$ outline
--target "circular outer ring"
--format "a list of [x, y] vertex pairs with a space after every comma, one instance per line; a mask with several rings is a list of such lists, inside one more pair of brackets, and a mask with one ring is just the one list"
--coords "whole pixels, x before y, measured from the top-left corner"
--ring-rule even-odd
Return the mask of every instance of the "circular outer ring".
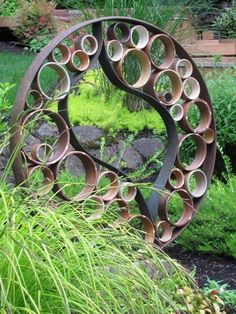
[[[182, 98], [185, 99], [190, 100], [194, 100], [198, 98], [200, 94], [200, 85], [198, 81], [194, 78], [193, 77], [189, 77], [183, 81], [183, 91]], [[190, 94], [187, 94], [185, 89], [187, 84], [189, 84], [191, 86], [191, 90]]]
[[[129, 202], [133, 200], [136, 196], [137, 192], [137, 188], [129, 184], [131, 183], [127, 182], [121, 182], [119, 188], [118, 197], [127, 202]], [[124, 189], [125, 189], [128, 188], [128, 192], [127, 195], [124, 195]]]
[[105, 211], [105, 205], [103, 200], [99, 196], [95, 195], [91, 195], [85, 199], [82, 204], [82, 211], [86, 212], [87, 201], [94, 201], [96, 208], [94, 212], [88, 217], [85, 219], [89, 221], [93, 221], [99, 219], [100, 219]]
[[[192, 132], [201, 133], [205, 132], [206, 129], [208, 129], [211, 123], [212, 119], [212, 114], [209, 105], [204, 101], [200, 99], [198, 99], [198, 100], [186, 102], [183, 105], [184, 115], [183, 113], [183, 118], [179, 123], [182, 129], [188, 132]], [[189, 121], [188, 115], [190, 108], [195, 105], [199, 108], [200, 114], [200, 121], [197, 127], [195, 128], [192, 127]]]
[[99, 195], [103, 201], [108, 202], [106, 201], [110, 201], [114, 198], [115, 198], [118, 193], [119, 189], [119, 186], [118, 177], [116, 173], [111, 171], [97, 171], [96, 182], [96, 187], [98, 195], [99, 193], [99, 182], [105, 175], [110, 181], [110, 185], [109, 185], [107, 193], [106, 193], [103, 195]]
[[[154, 68], [158, 70], [163, 70], [167, 69], [173, 64], [175, 57], [176, 52], [175, 50], [175, 46], [173, 42], [170, 37], [164, 34], [157, 34], [159, 35], [154, 35], [150, 37], [149, 41], [145, 49], [145, 50], [149, 57]], [[152, 46], [155, 40], [161, 40], [165, 48], [166, 55], [162, 64], [158, 65], [154, 62], [151, 56], [151, 52]]]
[[[187, 171], [191, 171], [196, 169], [200, 167], [203, 163], [205, 159], [207, 153], [207, 149], [206, 144], [203, 138], [198, 134], [192, 133], [188, 133], [190, 134], [187, 134], [180, 136], [179, 145], [176, 162], [177, 166]], [[197, 150], [196, 153], [195, 157], [190, 165], [184, 166], [182, 165], [180, 157], [180, 149], [185, 139], [190, 138], [188, 137], [193, 137], [195, 141]]]
[[[113, 24], [108, 27], [107, 34], [109, 40], [113, 40], [114, 39], [124, 44], [128, 42], [130, 38], [130, 30], [126, 23], [120, 22]], [[116, 35], [116, 31], [119, 29], [122, 33], [122, 37], [119, 39]]]
[[158, 228], [162, 227], [163, 229], [163, 233], [161, 237], [157, 237], [158, 240], [163, 243], [170, 241], [172, 237], [173, 231], [171, 225], [166, 221], [163, 220], [156, 223], [156, 233], [157, 233]]
[[[75, 50], [72, 54], [68, 64], [67, 63], [67, 67], [70, 71], [75, 72], [82, 72], [86, 70], [89, 66], [90, 64], [90, 60], [88, 54], [86, 53], [82, 50]], [[80, 59], [81, 63], [78, 67], [74, 61], [74, 59], [76, 56]]]
[[[148, 83], [147, 83], [145, 87], [145, 91], [146, 91], [156, 98], [162, 103], [167, 106], [170, 106], [175, 103], [179, 100], [182, 94], [183, 89], [182, 88], [182, 81], [179, 76], [174, 70], [169, 69], [158, 72], [154, 72], [152, 73]], [[158, 93], [155, 91], [155, 87], [158, 81], [163, 74], [168, 76], [170, 78], [172, 85], [172, 91], [171, 96], [172, 94], [171, 100], [167, 102], [164, 98], [162, 93]]]
[[[145, 52], [141, 50], [135, 48], [125, 49], [123, 56], [120, 61], [114, 64], [114, 67], [117, 72], [117, 74], [122, 81], [126, 83], [129, 87], [136, 88], [140, 88], [144, 86], [148, 81], [151, 73], [151, 64], [149, 59]], [[124, 62], [125, 58], [129, 53], [133, 53], [136, 56], [139, 61], [141, 68], [141, 73], [139, 79], [132, 85], [128, 84], [125, 80], [122, 73], [122, 66]]]
[[39, 169], [40, 170], [41, 170], [44, 176], [43, 187], [39, 189], [38, 190], [38, 191], [33, 194], [37, 196], [42, 196], [47, 194], [52, 190], [54, 183], [54, 176], [52, 172], [49, 168], [45, 166], [38, 165], [36, 166], [30, 166], [26, 169], [25, 174], [26, 174], [26, 178], [29, 179], [30, 175], [35, 171]]
[[[39, 109], [43, 106], [44, 100], [43, 102], [43, 98], [41, 94], [38, 90], [30, 90], [28, 93], [26, 100], [26, 104], [27, 108], [34, 109]], [[27, 99], [31, 94], [34, 99], [34, 103], [31, 105]]]
[[[171, 173], [167, 182], [167, 188], [171, 190], [178, 189], [182, 188], [184, 184], [184, 176], [183, 172], [179, 169], [177, 168], [173, 168], [171, 171]], [[171, 178], [174, 177], [176, 181], [176, 184], [174, 184], [171, 182]]]
[[40, 155], [40, 150], [43, 146], [44, 147], [46, 155], [49, 161], [52, 156], [52, 148], [49, 144], [45, 143], [40, 143], [42, 144], [37, 144], [33, 146], [31, 154], [33, 160], [36, 160], [40, 162], [41, 163], [47, 163], [47, 160], [43, 160]]
[[[27, 114], [23, 119], [21, 125], [21, 133], [22, 135], [22, 131], [27, 123], [32, 119], [36, 119], [38, 114], [42, 113], [50, 117], [56, 124], [59, 131], [59, 138], [57, 147], [51, 158], [47, 161], [46, 165], [50, 165], [55, 163], [59, 161], [65, 154], [69, 148], [70, 138], [69, 130], [67, 125], [63, 118], [58, 114], [49, 110], [45, 109], [40, 109]], [[38, 160], [33, 158], [33, 156], [29, 156], [29, 154], [28, 154], [24, 152], [24, 153], [28, 160], [36, 164], [41, 164], [43, 163]]]
[[[81, 50], [85, 52], [88, 56], [92, 56], [93, 55], [97, 52], [98, 48], [98, 44], [97, 40], [93, 35], [83, 34], [83, 35], [76, 37], [74, 41], [74, 45], [76, 50]], [[90, 51], [87, 51], [86, 46], [85, 47], [87, 41], [88, 42], [90, 46]]]
[[[138, 25], [136, 25], [130, 29], [130, 36], [129, 40], [126, 45], [129, 47], [133, 47], [138, 49], [142, 49], [146, 47], [149, 41], [149, 35], [147, 30], [144, 26]], [[138, 32], [138, 38], [139, 36], [137, 44], [135, 44], [133, 38], [134, 32]]]
[[[39, 70], [37, 74], [36, 79], [33, 84], [34, 88], [40, 92], [45, 99], [52, 100], [58, 100], [62, 99], [66, 97], [70, 90], [70, 79], [69, 75], [62, 65], [58, 64], [60, 63], [49, 62], [47, 63], [45, 63]], [[57, 73], [60, 79], [60, 95], [56, 97], [52, 97], [46, 94], [43, 89], [40, 82], [40, 77], [43, 70], [43, 69], [47, 67], [49, 67], [55, 70]]]
[[[175, 104], [172, 106], [171, 105], [170, 112], [170, 113], [174, 121], [180, 121], [183, 117], [184, 111], [182, 105], [181, 105], [177, 103]], [[173, 112], [176, 111], [176, 113]]]
[[[122, 44], [118, 41], [116, 40], [112, 40], [105, 43], [106, 47], [107, 54], [109, 58], [112, 62], [116, 62], [120, 61], [123, 55], [124, 51]], [[114, 49], [114, 53], [113, 57], [109, 52], [109, 49], [113, 49], [112, 48]]]
[[[165, 193], [160, 199], [160, 201], [158, 209], [159, 216], [162, 220], [166, 221], [173, 226], [180, 227], [182, 227], [188, 223], [191, 219], [194, 211], [194, 207], [193, 202], [191, 197], [187, 191], [183, 189], [179, 189], [179, 190], [172, 191], [171, 193]], [[174, 193], [178, 193], [181, 198], [182, 198], [184, 207], [183, 209], [183, 213], [181, 217], [177, 222], [173, 222], [169, 220], [168, 213], [168, 208], [167, 210], [168, 203], [171, 197]]]
[[[70, 50], [67, 46], [63, 44], [60, 44], [49, 54], [48, 59], [51, 62], [57, 63], [63, 65], [67, 64], [69, 62], [71, 55]], [[62, 55], [61, 61], [58, 61], [55, 56], [55, 53], [56, 49], [59, 49]]]
[[[208, 183], [207, 184], [207, 179], [205, 174], [202, 170], [198, 169], [185, 174], [185, 187], [188, 191], [191, 196], [195, 198], [199, 198], [200, 197], [206, 192]], [[191, 191], [190, 184], [191, 177], [194, 177], [196, 181], [196, 185], [193, 191]]]
[[144, 227], [144, 230], [145, 234], [144, 239], [146, 242], [151, 244], [154, 243], [155, 237], [155, 229], [154, 225], [150, 219], [147, 216], [143, 215], [130, 215], [127, 220], [128, 220], [129, 223], [133, 220], [138, 218], [142, 223]]
[[60, 186], [59, 182], [56, 181], [55, 185], [54, 186], [54, 190], [59, 197], [65, 200], [74, 201], [80, 201], [84, 200], [94, 191], [96, 184], [96, 173], [97, 173], [95, 164], [93, 160], [90, 156], [85, 153], [81, 151], [70, 151], [61, 159], [59, 161], [55, 166], [53, 169], [53, 171], [55, 178], [57, 178], [60, 170], [60, 168], [64, 160], [69, 156], [73, 155], [77, 157], [82, 163], [84, 167], [86, 175], [86, 182], [85, 186], [78, 194], [73, 197], [69, 198], [68, 195], [67, 197]]
[[215, 139], [215, 135], [213, 129], [209, 128], [205, 130], [203, 134], [203, 138], [206, 143], [206, 144], [210, 144], [213, 143], [214, 139]]
[[[179, 74], [179, 76], [183, 79], [185, 79], [191, 76], [193, 71], [193, 67], [190, 61], [186, 59], [179, 59], [181, 60], [176, 60], [176, 63], [175, 61], [172, 68]], [[182, 75], [180, 69], [181, 67], [185, 67], [185, 73], [183, 74]]]

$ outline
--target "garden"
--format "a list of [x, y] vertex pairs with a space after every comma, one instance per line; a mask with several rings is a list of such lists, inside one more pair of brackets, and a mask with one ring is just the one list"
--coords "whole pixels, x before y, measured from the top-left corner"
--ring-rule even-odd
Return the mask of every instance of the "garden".
[[193, 41], [192, 36], [203, 37], [211, 34], [213, 42], [236, 43], [236, 1], [150, 0], [146, 1], [118, 0], [65, 1], [27, 0], [0, 0], [0, 209], [0, 313], [46, 313], [201, 314], [236, 313], [236, 55], [222, 55], [217, 51], [211, 57], [189, 52], [187, 43]]

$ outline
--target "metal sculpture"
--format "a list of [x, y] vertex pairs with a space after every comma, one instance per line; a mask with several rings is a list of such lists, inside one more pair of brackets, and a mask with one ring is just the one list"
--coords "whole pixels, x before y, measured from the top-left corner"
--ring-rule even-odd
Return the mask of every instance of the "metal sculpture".
[[[188, 54], [171, 36], [155, 26], [139, 20], [125, 17], [105, 17], [84, 22], [62, 32], [49, 43], [35, 59], [25, 76], [15, 102], [12, 119], [11, 151], [20, 151], [15, 158], [13, 169], [17, 184], [25, 183], [35, 170], [40, 169], [44, 176], [44, 188], [35, 194], [40, 195], [48, 193], [52, 189], [61, 199], [77, 202], [83, 201], [83, 207], [87, 200], [96, 201], [96, 210], [88, 219], [96, 219], [105, 212], [109, 213], [109, 209], [115, 202], [120, 208], [120, 218], [114, 223], [118, 225], [125, 221], [131, 222], [135, 218], [139, 219], [144, 228], [146, 241], [163, 247], [175, 239], [191, 220], [196, 212], [206, 192], [213, 170], [216, 150], [215, 125], [210, 98], [207, 89], [197, 68]], [[163, 193], [153, 192], [147, 203], [139, 190], [133, 186], [124, 172], [93, 156], [80, 144], [72, 129], [68, 112], [68, 101], [71, 89], [80, 81], [83, 76], [97, 61], [108, 78], [116, 87], [141, 98], [154, 107], [164, 121], [167, 132], [168, 142], [163, 166], [154, 184], [154, 188]], [[27, 152], [22, 144], [25, 128], [34, 119], [39, 118], [45, 116], [56, 124], [58, 129], [58, 144], [53, 148], [47, 143], [34, 144]], [[72, 197], [67, 195], [57, 179], [62, 162], [71, 155], [81, 161], [85, 170], [86, 182], [81, 192]], [[123, 64], [129, 53], [136, 57], [140, 66], [140, 75], [136, 82], [131, 84], [125, 80]], [[59, 78], [59, 92], [52, 97], [42, 86], [41, 77], [45, 68], [50, 68], [56, 72]], [[168, 203], [175, 193], [183, 200], [183, 213], [177, 221], [171, 221], [168, 214]], [[192, 140], [196, 147], [195, 157], [188, 165], [181, 160], [180, 150], [187, 140]], [[154, 88], [164, 75], [169, 78], [171, 85], [171, 90], [159, 92]], [[166, 53], [162, 62], [156, 62], [154, 48], [156, 42], [161, 42]], [[192, 106], [196, 106], [201, 114], [198, 125], [190, 125], [189, 114]], [[110, 182], [110, 187], [104, 196], [99, 195], [98, 190], [99, 182], [104, 175]], [[129, 204], [134, 198], [140, 210], [140, 215], [130, 215]], [[46, 105], [52, 100], [58, 102], [58, 113], [49, 110]], [[97, 171], [97, 165], [102, 165], [107, 171]], [[61, 59], [56, 58], [55, 50], [60, 51]], [[195, 187], [191, 189], [191, 179], [195, 179]], [[128, 194], [122, 193], [128, 185]], [[75, 62], [76, 57], [80, 60], [79, 64]], [[33, 98], [33, 102], [29, 103], [29, 97]], [[89, 33], [86, 28], [92, 29]]]

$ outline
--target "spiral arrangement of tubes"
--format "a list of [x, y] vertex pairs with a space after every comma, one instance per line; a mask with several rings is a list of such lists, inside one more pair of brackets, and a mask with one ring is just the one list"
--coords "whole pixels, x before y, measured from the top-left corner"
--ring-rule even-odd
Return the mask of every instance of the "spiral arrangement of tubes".
[[[115, 202], [120, 209], [120, 218], [114, 223], [118, 225], [126, 221], [130, 222], [138, 217], [143, 226], [145, 234], [145, 240], [163, 247], [172, 241], [190, 222], [206, 192], [213, 171], [215, 155], [215, 127], [211, 103], [206, 87], [197, 68], [183, 48], [170, 36], [155, 26], [135, 19], [120, 17], [106, 17], [79, 24], [59, 34], [36, 58], [26, 74], [16, 99], [11, 123], [13, 131], [11, 139], [11, 149], [13, 153], [24, 137], [24, 129], [33, 121], [45, 117], [56, 125], [58, 130], [57, 146], [53, 147], [46, 143], [35, 144], [27, 152], [22, 144], [13, 166], [15, 177], [18, 184], [26, 182], [35, 170], [41, 170], [44, 176], [43, 187], [36, 196], [47, 194], [51, 189], [63, 200], [82, 202], [84, 207], [88, 199], [96, 202], [96, 210], [87, 218], [91, 220], [100, 218]], [[123, 172], [91, 155], [81, 144], [76, 137], [71, 126], [68, 111], [68, 100], [71, 91], [80, 81], [83, 76], [97, 61], [111, 82], [118, 88], [142, 98], [155, 108], [162, 117], [166, 127], [168, 138], [166, 154], [162, 169], [153, 185], [159, 192], [154, 191], [149, 200], [145, 201], [141, 193], [126, 176]], [[85, 170], [85, 183], [83, 188], [77, 195], [70, 197], [66, 194], [58, 179], [63, 162], [70, 156], [78, 157]], [[126, 78], [124, 63], [129, 54], [133, 56], [139, 64], [139, 78], [131, 84]], [[168, 212], [170, 199], [177, 194], [183, 201], [182, 216], [176, 221], [172, 221]], [[56, 91], [49, 92], [43, 88], [42, 80], [44, 69], [51, 69], [57, 74]], [[195, 155], [188, 164], [182, 160], [181, 149], [189, 139], [195, 144]], [[99, 183], [104, 176], [110, 181], [109, 187], [105, 195], [99, 195]], [[193, 107], [199, 111], [199, 120], [196, 126], [190, 122], [190, 113]], [[135, 199], [140, 211], [140, 215], [132, 215], [129, 210], [129, 203]], [[47, 103], [58, 101], [58, 113], [49, 110]], [[171, 86], [159, 90], [158, 83], [168, 80]], [[154, 50], [158, 45], [163, 47], [163, 58], [157, 58], [159, 52]], [[92, 32], [84, 32], [88, 25], [92, 27]], [[99, 171], [97, 165], [102, 165], [105, 171]], [[129, 192], [123, 193], [127, 187]]]

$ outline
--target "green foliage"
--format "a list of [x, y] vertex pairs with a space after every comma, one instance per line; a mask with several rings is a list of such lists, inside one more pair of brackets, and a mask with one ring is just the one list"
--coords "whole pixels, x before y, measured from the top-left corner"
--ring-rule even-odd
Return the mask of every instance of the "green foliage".
[[236, 38], [236, 2], [233, 0], [231, 5], [222, 12], [216, 19], [213, 25], [216, 28], [224, 31], [227, 37], [232, 38]]
[[30, 2], [24, 0], [20, 2], [19, 8], [16, 12], [17, 25], [14, 30], [14, 33], [21, 42], [30, 46], [30, 51], [37, 52], [41, 50], [49, 41], [54, 36], [56, 32], [56, 28], [54, 19], [52, 15], [55, 5], [53, 1], [39, 0], [30, 1]]
[[[51, 208], [47, 199], [32, 199], [31, 192], [17, 188], [10, 190], [1, 186], [0, 191], [1, 212], [0, 217], [0, 290], [2, 296], [0, 306], [3, 311], [11, 313], [97, 313], [110, 313], [111, 309], [115, 313], [157, 313], [170, 314], [179, 309], [187, 312], [186, 297], [180, 294], [178, 290], [188, 286], [198, 293], [198, 289], [194, 285], [191, 278], [174, 262], [157, 250], [142, 241], [135, 232], [130, 232], [127, 226], [119, 230], [109, 228], [103, 229], [88, 222], [79, 211], [79, 204], [65, 203], [58, 203], [54, 200], [57, 210]], [[157, 277], [151, 278], [150, 272], [154, 267]], [[163, 264], [168, 263], [168, 272]], [[149, 270], [144, 262], [148, 263], [151, 267]]]
[[0, 0], [0, 16], [10, 16], [14, 14], [18, 6], [18, 1], [16, 0]]
[[107, 101], [104, 94], [99, 94], [97, 89], [91, 84], [82, 83], [80, 86], [80, 95], [71, 95], [69, 99], [69, 114], [72, 124], [89, 125], [93, 125], [105, 129], [111, 133], [117, 133], [122, 130], [127, 130], [133, 133], [136, 133], [146, 128], [153, 130], [156, 133], [160, 133], [165, 131], [164, 123], [161, 118], [155, 110], [144, 110], [137, 112], [129, 112], [129, 110], [123, 106], [123, 100], [124, 94], [119, 90], [112, 94], [111, 98]]
[[218, 180], [212, 184], [208, 192], [207, 196], [200, 209], [191, 223], [177, 240], [177, 243], [181, 245], [182, 249], [187, 250], [216, 254], [217, 255], [227, 255], [236, 258], [236, 217], [235, 213], [236, 193], [236, 177], [229, 177], [226, 185]]
[[10, 90], [14, 87], [14, 84], [6, 83], [0, 83], [0, 131], [2, 134], [0, 135], [2, 135], [6, 132], [7, 128], [7, 119], [9, 118], [11, 107], [12, 107], [11, 104], [8, 99], [8, 94]]
[[228, 284], [225, 284], [220, 281], [216, 282], [218, 281], [209, 280], [208, 278], [208, 280], [204, 287], [204, 292], [209, 295], [210, 294], [214, 295], [219, 295], [220, 298], [224, 301], [225, 305], [230, 305], [231, 309], [236, 311], [236, 290], [230, 290]]
[[215, 114], [216, 121], [217, 135], [217, 139], [220, 146], [224, 149], [226, 143], [236, 143], [236, 95], [235, 91], [236, 81], [236, 68], [232, 69], [227, 69], [219, 75], [212, 78], [208, 78], [207, 83], [212, 101]]

